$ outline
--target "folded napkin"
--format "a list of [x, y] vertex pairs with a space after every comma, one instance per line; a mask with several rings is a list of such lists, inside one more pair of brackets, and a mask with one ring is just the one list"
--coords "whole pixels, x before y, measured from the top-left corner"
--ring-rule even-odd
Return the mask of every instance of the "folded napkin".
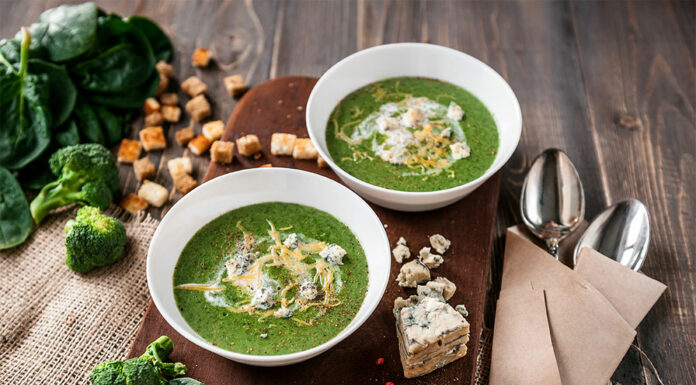
[[[490, 385], [511, 384], [558, 384], [551, 368], [556, 364], [563, 385], [603, 385], [607, 383], [633, 341], [635, 334], [635, 327], [664, 290], [664, 285], [645, 276], [627, 269], [596, 252], [584, 249], [576, 272], [556, 260], [541, 248], [535, 245], [526, 231], [517, 227], [508, 228], [506, 243], [501, 293], [496, 313], [490, 379]], [[543, 317], [547, 318], [548, 330], [554, 354], [551, 358], [548, 353], [548, 340], [543, 338], [528, 338], [530, 333], [539, 333], [544, 330]], [[545, 314], [540, 314], [540, 292], [544, 293]], [[509, 364], [520, 359], [523, 363]], [[643, 290], [631, 290], [640, 286]], [[538, 313], [531, 316], [527, 313]]]

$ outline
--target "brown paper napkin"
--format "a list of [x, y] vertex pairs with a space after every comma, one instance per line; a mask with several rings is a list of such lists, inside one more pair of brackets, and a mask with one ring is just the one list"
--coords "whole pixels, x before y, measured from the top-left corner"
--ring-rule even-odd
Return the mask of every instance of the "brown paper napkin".
[[582, 248], [578, 257], [578, 262], [574, 269], [579, 275], [599, 291], [613, 306], [630, 325], [635, 329], [662, 294], [667, 287], [660, 282], [628, 268], [590, 248]]
[[489, 383], [493, 385], [510, 385], [529, 384], [562, 385], [561, 379], [554, 353], [547, 316], [545, 299], [543, 290], [533, 290], [507, 290], [497, 302], [494, 335]]
[[[529, 291], [530, 286], [535, 290], [545, 292], [547, 314], [551, 337], [561, 379], [564, 385], [603, 385], [607, 383], [634, 339], [635, 333], [633, 328], [601, 293], [571, 269], [560, 263], [542, 249], [534, 245], [519, 228], [508, 228], [505, 251], [502, 284], [502, 288], [505, 298], [513, 295], [514, 291]], [[522, 376], [522, 371], [530, 376], [540, 370], [537, 362], [530, 360], [528, 367], [518, 370], [517, 377]], [[503, 373], [493, 373], [506, 367], [493, 362], [491, 369], [491, 378], [504, 378]], [[495, 348], [499, 330], [494, 329], [493, 356], [503, 361], [508, 361], [507, 357], [499, 355]], [[513, 324], [512, 333], [520, 332], [526, 326], [522, 324]], [[509, 321], [502, 320], [502, 326]], [[544, 362], [544, 367], [550, 363]]]

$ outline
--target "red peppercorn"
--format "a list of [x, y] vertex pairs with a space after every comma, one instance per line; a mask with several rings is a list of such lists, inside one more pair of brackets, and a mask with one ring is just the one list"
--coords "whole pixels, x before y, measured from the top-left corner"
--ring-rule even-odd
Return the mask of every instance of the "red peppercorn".
[[384, 363], [384, 359], [380, 357], [380, 359], [379, 357], [376, 361], [376, 365], [383, 365]]
[[386, 382], [385, 385], [394, 385], [394, 383], [389, 381], [390, 382]]

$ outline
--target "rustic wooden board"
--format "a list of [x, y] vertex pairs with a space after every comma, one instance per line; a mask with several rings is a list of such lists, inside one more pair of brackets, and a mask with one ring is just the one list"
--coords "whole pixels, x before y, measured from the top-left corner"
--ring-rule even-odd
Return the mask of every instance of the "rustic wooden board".
[[[452, 246], [445, 256], [445, 262], [440, 268], [433, 270], [433, 276], [445, 276], [457, 284], [458, 289], [450, 304], [465, 303], [470, 312], [471, 337], [468, 356], [429, 375], [413, 380], [404, 380], [399, 359], [392, 307], [395, 297], [415, 294], [413, 289], [403, 290], [394, 281], [401, 264], [392, 263], [391, 281], [377, 310], [361, 328], [347, 339], [329, 351], [309, 361], [283, 368], [257, 368], [232, 362], [208, 352], [185, 340], [168, 326], [155, 307], [151, 304], [131, 351], [131, 357], [140, 354], [148, 343], [163, 333], [172, 337], [176, 347], [173, 359], [183, 361], [191, 366], [191, 375], [209, 385], [227, 384], [234, 377], [234, 384], [357, 384], [395, 382], [402, 384], [471, 384], [475, 367], [478, 344], [483, 321], [483, 312], [490, 265], [490, 256], [500, 177], [497, 173], [491, 180], [465, 199], [449, 207], [425, 213], [403, 213], [371, 205], [386, 226], [391, 245], [401, 236], [406, 237], [413, 254], [428, 243], [427, 234], [441, 233], [452, 240]], [[256, 160], [237, 155], [234, 163], [228, 166], [212, 163], [206, 175], [205, 180], [238, 170], [270, 163], [277, 167], [292, 167], [317, 173], [336, 180], [337, 176], [329, 168], [319, 169], [314, 161], [297, 161], [289, 157], [275, 157], [269, 153], [272, 132], [290, 132], [306, 138], [304, 106], [316, 79], [305, 77], [282, 77], [258, 85], [242, 98], [227, 125], [223, 140], [233, 140], [244, 134], [253, 133], [259, 136], [265, 156]], [[385, 358], [385, 365], [379, 367], [374, 363], [379, 356]]]

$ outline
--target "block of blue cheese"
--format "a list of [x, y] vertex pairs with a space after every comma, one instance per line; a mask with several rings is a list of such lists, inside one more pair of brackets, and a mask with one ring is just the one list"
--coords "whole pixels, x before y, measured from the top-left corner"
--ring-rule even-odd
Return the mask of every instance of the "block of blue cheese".
[[412, 378], [424, 375], [448, 364], [466, 355], [469, 336], [469, 324], [460, 311], [456, 310], [445, 301], [444, 297], [435, 291], [431, 291], [429, 296], [423, 292], [419, 295], [413, 295], [406, 299], [400, 297], [395, 300], [394, 311], [401, 360], [405, 378]]

